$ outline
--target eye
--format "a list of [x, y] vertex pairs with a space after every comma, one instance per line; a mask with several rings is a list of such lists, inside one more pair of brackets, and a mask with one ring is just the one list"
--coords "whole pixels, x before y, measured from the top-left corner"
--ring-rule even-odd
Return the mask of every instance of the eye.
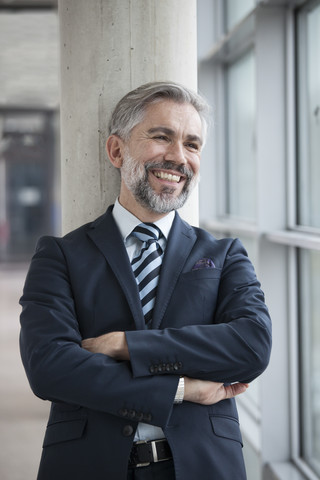
[[163, 141], [167, 141], [168, 139], [169, 138], [164, 135], [159, 135], [152, 137], [157, 140]]
[[188, 148], [195, 151], [199, 151], [200, 150], [200, 146], [198, 144], [194, 143], [187, 143], [186, 146]]

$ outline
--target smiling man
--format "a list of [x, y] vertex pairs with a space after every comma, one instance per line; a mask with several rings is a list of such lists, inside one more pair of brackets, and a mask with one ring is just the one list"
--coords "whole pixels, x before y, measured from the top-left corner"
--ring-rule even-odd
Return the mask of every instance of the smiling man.
[[244, 248], [238, 240], [228, 239], [217, 240], [208, 233], [183, 222], [176, 210], [182, 206], [198, 181], [201, 152], [206, 136], [208, 107], [200, 96], [178, 84], [158, 82], [140, 86], [120, 100], [112, 115], [106, 147], [110, 162], [121, 171], [121, 184], [119, 197], [103, 216], [61, 238], [45, 237], [40, 239], [30, 267], [21, 301], [21, 356], [34, 394], [52, 403], [37, 480], [88, 480], [164, 479], [191, 480], [244, 480], [246, 476], [242, 454], [242, 443], [234, 397], [244, 392], [251, 381], [262, 373], [268, 364], [271, 345], [271, 325], [263, 293]]
[[145, 218], [137, 217], [145, 221], [155, 221], [171, 211], [182, 207], [190, 192], [197, 182], [199, 173], [201, 148], [203, 143], [202, 123], [199, 115], [192, 105], [185, 103], [179, 104], [171, 100], [164, 100], [159, 103], [149, 105], [146, 109], [145, 116], [141, 123], [133, 128], [130, 137], [126, 142], [120, 137], [114, 134], [110, 136], [107, 142], [107, 149], [110, 160], [116, 167], [121, 169], [121, 190], [119, 200], [122, 206], [134, 214], [142, 209], [141, 214]]

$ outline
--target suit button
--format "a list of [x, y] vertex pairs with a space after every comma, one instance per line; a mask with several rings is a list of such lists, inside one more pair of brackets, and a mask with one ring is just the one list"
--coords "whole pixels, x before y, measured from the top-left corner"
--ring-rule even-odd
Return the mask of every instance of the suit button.
[[152, 373], [153, 374], [155, 370], [154, 371], [154, 366], [150, 366], [149, 369], [150, 373]]
[[136, 414], [136, 418], [138, 421], [142, 421], [143, 419], [143, 414], [144, 413], [140, 412]]
[[150, 422], [152, 420], [152, 416], [149, 412], [149, 414], [144, 414], [143, 416], [143, 420], [147, 422]]
[[130, 410], [128, 413], [128, 418], [133, 419], [136, 417], [136, 411], [134, 410]]
[[119, 410], [119, 414], [124, 417], [126, 417], [128, 413], [128, 410], [125, 408]]
[[158, 368], [158, 372], [161, 373], [162, 373], [163, 370], [162, 365], [159, 365]]
[[133, 427], [130, 425], [125, 425], [122, 431], [123, 435], [127, 437], [131, 436], [133, 433]]

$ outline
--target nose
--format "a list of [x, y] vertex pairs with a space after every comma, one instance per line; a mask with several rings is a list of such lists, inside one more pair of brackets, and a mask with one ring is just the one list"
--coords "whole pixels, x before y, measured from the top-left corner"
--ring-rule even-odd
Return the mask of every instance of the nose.
[[179, 142], [174, 142], [168, 146], [164, 156], [164, 160], [171, 161], [180, 164], [186, 164], [187, 162], [186, 158], [183, 144]]

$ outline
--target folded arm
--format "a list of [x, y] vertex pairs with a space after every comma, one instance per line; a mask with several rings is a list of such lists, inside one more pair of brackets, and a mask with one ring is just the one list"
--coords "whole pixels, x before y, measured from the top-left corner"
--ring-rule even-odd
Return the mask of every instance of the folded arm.
[[[107, 354], [116, 355], [131, 361], [134, 378], [157, 375], [161, 376], [175, 373], [187, 377], [226, 383], [248, 383], [261, 374], [268, 365], [271, 347], [271, 322], [261, 289], [253, 268], [240, 242], [234, 241], [231, 245], [225, 259], [220, 279], [216, 311], [212, 315], [212, 319], [209, 324], [187, 325], [177, 328], [150, 329], [121, 332], [114, 332], [113, 336], [103, 336], [98, 340], [92, 339], [93, 346], [97, 340], [101, 347], [106, 341], [106, 348], [111, 348]], [[176, 301], [176, 315], [188, 316], [188, 311]], [[166, 324], [175, 324], [174, 319], [168, 319]], [[120, 346], [118, 352], [111, 350]], [[85, 348], [90, 344], [84, 343]], [[120, 345], [116, 343], [120, 338]]]
[[[161, 376], [168, 373], [173, 364], [178, 374], [200, 379], [226, 383], [242, 382], [247, 383], [252, 381], [264, 371], [269, 362], [271, 347], [271, 320], [264, 300], [264, 296], [252, 266], [241, 243], [236, 239], [230, 246], [224, 261], [219, 282], [215, 311], [211, 313], [212, 317], [198, 324], [187, 324], [178, 328], [167, 327], [160, 330], [153, 329], [125, 332], [134, 376], [136, 377], [156, 374]], [[189, 312], [177, 301], [175, 305], [175, 311], [171, 310], [171, 315], [188, 316]], [[163, 323], [167, 325], [175, 325], [174, 319], [167, 318]]]
[[[57, 241], [49, 237], [41, 240], [31, 264], [26, 281], [21, 303], [22, 307], [20, 345], [22, 359], [32, 390], [42, 399], [79, 405], [118, 416], [123, 416], [123, 412], [134, 410], [143, 413], [143, 421], [155, 425], [164, 426], [170, 417], [179, 379], [179, 376], [171, 376], [166, 378], [150, 377], [135, 379], [132, 374], [131, 362], [114, 360], [110, 355], [94, 354], [81, 347], [82, 336], [79, 325], [70, 282], [68, 270], [64, 256]], [[161, 391], [162, 395], [157, 394]]]
[[[208, 405], [213, 404], [225, 399], [232, 398], [240, 394], [245, 392], [249, 385], [244, 383], [237, 383], [227, 386], [220, 382], [214, 382], [184, 377], [184, 396], [183, 400], [204, 405]], [[130, 356], [126, 337], [124, 332], [110, 332], [112, 333], [102, 335], [98, 337], [86, 339], [82, 341], [82, 347], [93, 353], [101, 353], [117, 360], [123, 360], [130, 361]]]

